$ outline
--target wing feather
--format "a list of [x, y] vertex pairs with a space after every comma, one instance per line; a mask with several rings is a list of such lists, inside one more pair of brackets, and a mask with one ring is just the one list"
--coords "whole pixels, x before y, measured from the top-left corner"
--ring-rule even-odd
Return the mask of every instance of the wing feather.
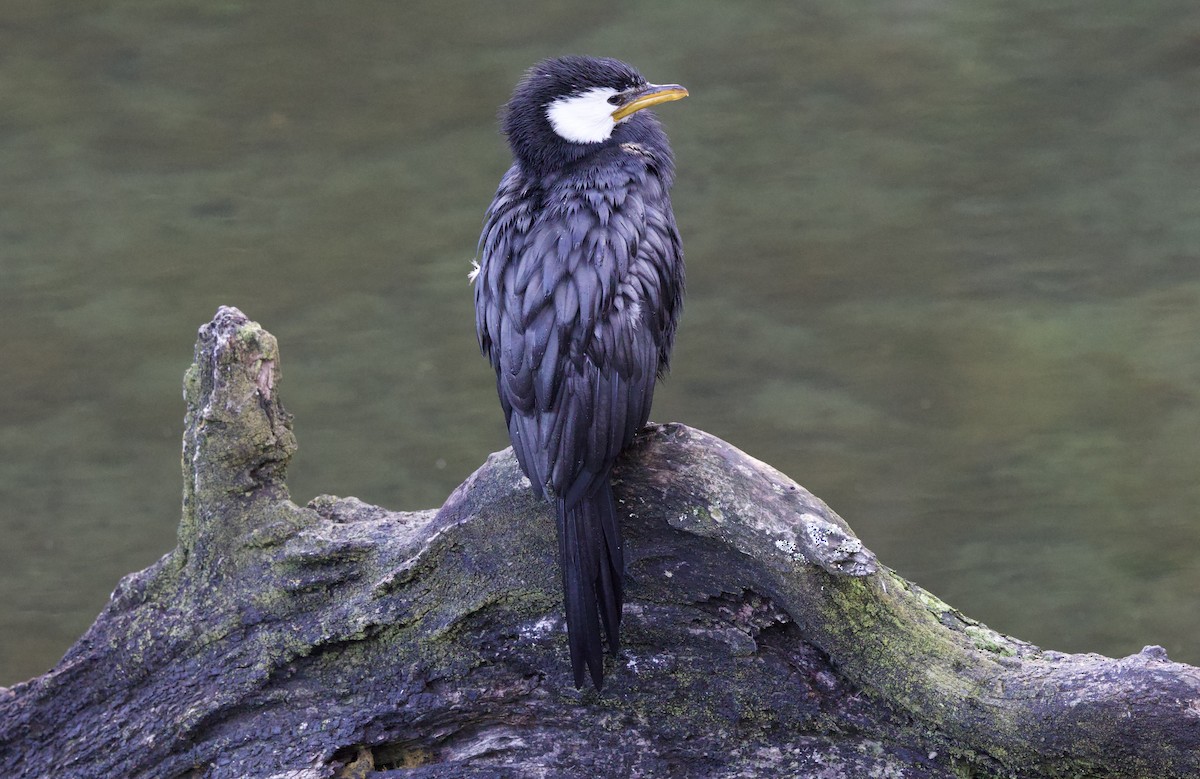
[[648, 418], [656, 374], [665, 368], [681, 298], [682, 257], [665, 185], [633, 159], [601, 169], [588, 180], [596, 185], [582, 188], [565, 183], [542, 190], [523, 184], [512, 170], [502, 182], [481, 240], [481, 270], [476, 279], [477, 327], [481, 347], [497, 369], [498, 389], [509, 420], [509, 432], [519, 461], [540, 494], [560, 496], [571, 507], [607, 479], [613, 462]]

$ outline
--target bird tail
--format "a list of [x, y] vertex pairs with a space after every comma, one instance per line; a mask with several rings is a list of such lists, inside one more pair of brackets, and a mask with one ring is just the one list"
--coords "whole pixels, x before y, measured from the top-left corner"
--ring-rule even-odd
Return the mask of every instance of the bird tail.
[[560, 557], [571, 663], [576, 687], [582, 687], [587, 670], [596, 689], [601, 689], [603, 681], [603, 662], [600, 630], [602, 624], [610, 652], [615, 655], [619, 647], [619, 628], [623, 598], [623, 582], [624, 566], [621, 534], [611, 484], [605, 478], [596, 491], [569, 507], [561, 497], [556, 501]]

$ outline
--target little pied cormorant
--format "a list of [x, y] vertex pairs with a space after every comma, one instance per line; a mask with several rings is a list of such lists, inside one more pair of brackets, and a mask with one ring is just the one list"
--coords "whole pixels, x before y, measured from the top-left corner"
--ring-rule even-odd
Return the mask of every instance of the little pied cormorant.
[[529, 70], [505, 107], [501, 123], [514, 158], [487, 212], [474, 282], [478, 340], [497, 374], [497, 388], [515, 453], [536, 494], [555, 505], [570, 654], [576, 688], [582, 686], [587, 672], [598, 690], [603, 682], [601, 625], [611, 653], [618, 652], [624, 569], [621, 533], [610, 479], [614, 461], [648, 419], [656, 378], [666, 371], [681, 308], [684, 279], [682, 250], [669, 196], [674, 174], [673, 156], [665, 134], [647, 107], [688, 96], [682, 86], [649, 84], [634, 68], [616, 60], [574, 56], [545, 60]]

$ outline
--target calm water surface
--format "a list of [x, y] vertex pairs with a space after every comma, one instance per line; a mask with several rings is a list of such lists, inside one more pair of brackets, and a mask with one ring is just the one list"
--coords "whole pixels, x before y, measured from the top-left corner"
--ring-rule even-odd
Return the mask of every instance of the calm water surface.
[[0, 685], [46, 671], [89, 624], [122, 574], [147, 566], [172, 547], [179, 514], [180, 383], [197, 330], [221, 304], [237, 305], [280, 338], [285, 397], [301, 446], [289, 482], [297, 502], [328, 491], [404, 510], [435, 506], [505, 438], [488, 368], [476, 351], [467, 272], [485, 207], [509, 159], [493, 119], [520, 72], [539, 57], [566, 52], [608, 54], [634, 61], [652, 80], [684, 82], [694, 96], [660, 110], [678, 154], [677, 216], [686, 243], [690, 288], [672, 376], [658, 394], [654, 418], [700, 426], [784, 470], [831, 504], [886, 563], [992, 627], [1053, 649], [1125, 655], [1157, 642], [1175, 658], [1200, 664], [1200, 9], [1193, 0], [1034, 2], [755, 4], [511, 3], [502, 15], [485, 3], [126, 2], [87, 12], [59, 0], [16, 0], [0, 10]]

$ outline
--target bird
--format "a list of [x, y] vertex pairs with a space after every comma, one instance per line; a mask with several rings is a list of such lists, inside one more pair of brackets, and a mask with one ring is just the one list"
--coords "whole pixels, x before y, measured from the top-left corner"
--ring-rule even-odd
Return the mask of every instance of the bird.
[[486, 212], [472, 279], [479, 347], [495, 369], [498, 394], [514, 453], [535, 494], [554, 506], [570, 660], [576, 689], [582, 688], [588, 675], [597, 690], [602, 690], [604, 675], [601, 627], [610, 653], [617, 656], [624, 587], [624, 546], [611, 480], [615, 461], [648, 420], [656, 381], [666, 374], [682, 307], [684, 280], [682, 244], [670, 201], [675, 162], [666, 134], [650, 107], [689, 95], [679, 84], [651, 84], [631, 65], [612, 58], [566, 56], [542, 60], [527, 71], [501, 111], [501, 128], [514, 158]]

